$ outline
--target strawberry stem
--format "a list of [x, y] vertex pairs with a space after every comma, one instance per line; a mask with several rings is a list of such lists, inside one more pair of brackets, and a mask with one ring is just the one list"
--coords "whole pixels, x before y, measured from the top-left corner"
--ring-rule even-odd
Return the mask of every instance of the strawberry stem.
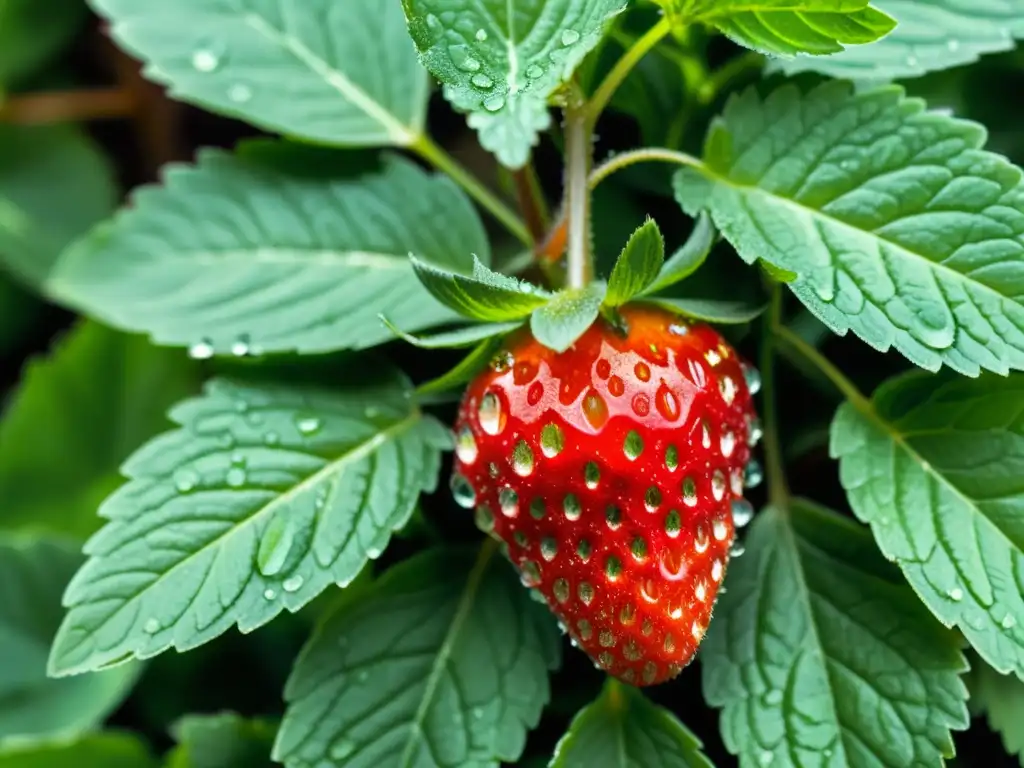
[[669, 33], [671, 26], [667, 18], [662, 18], [659, 22], [634, 42], [617, 62], [591, 97], [587, 110], [591, 127], [596, 123], [600, 115], [611, 100], [615, 92], [640, 60]]
[[760, 370], [762, 381], [762, 415], [764, 426], [764, 446], [769, 498], [770, 504], [781, 509], [787, 505], [790, 494], [785, 472], [778, 428], [778, 417], [775, 390], [775, 348], [776, 334], [781, 326], [782, 300], [781, 286], [773, 284], [771, 288], [771, 297], [768, 312], [763, 325], [764, 329], [761, 349]]
[[591, 248], [590, 191], [588, 178], [593, 154], [592, 133], [585, 102], [577, 89], [573, 89], [565, 110], [566, 186], [568, 228], [567, 287], [580, 289], [586, 287], [593, 278], [593, 266]]

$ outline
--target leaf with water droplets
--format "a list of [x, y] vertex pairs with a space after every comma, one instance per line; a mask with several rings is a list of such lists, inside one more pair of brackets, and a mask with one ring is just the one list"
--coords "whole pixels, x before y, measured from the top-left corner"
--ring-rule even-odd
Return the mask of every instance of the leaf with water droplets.
[[492, 271], [475, 258], [472, 276], [452, 272], [415, 258], [410, 258], [416, 276], [433, 297], [455, 311], [467, 317], [485, 322], [500, 323], [526, 318], [532, 311], [546, 304], [550, 299], [549, 293], [529, 283]]
[[473, 553], [462, 550], [431, 550], [393, 568], [364, 593], [344, 603], [320, 628], [300, 656], [284, 693], [288, 706], [273, 755], [289, 768], [312, 768], [337, 764], [352, 768], [376, 768], [380, 765], [428, 768], [497, 767], [500, 761], [514, 762], [522, 753], [528, 729], [535, 727], [549, 696], [548, 672], [560, 663], [560, 638], [550, 613], [529, 598], [506, 562], [495, 556], [495, 544], [487, 543], [474, 564]]
[[478, 130], [482, 146], [496, 154], [503, 164], [515, 168], [525, 165], [540, 133], [551, 125], [546, 101], [551, 93], [563, 83], [602, 37], [607, 22], [625, 6], [624, 0], [485, 0], [476, 3], [465, 0], [403, 0], [412, 36], [427, 68], [443, 83], [445, 96], [456, 108], [470, 114], [469, 125]]
[[812, 70], [839, 78], [870, 80], [908, 78], [973, 62], [983, 55], [1011, 50], [1015, 39], [1024, 39], [1024, 0], [997, 0], [993, 2], [964, 2], [960, 0], [874, 0], [877, 7], [897, 20], [897, 26], [889, 35], [868, 46], [857, 46], [836, 54], [822, 57], [799, 57], [779, 63], [779, 67], [788, 73]]
[[247, 719], [231, 712], [209, 715], [187, 715], [173, 725], [172, 732], [178, 744], [167, 757], [166, 768], [273, 768], [270, 755], [276, 730], [275, 724], [264, 720]]
[[746, 262], [762, 261], [795, 276], [788, 286], [819, 319], [840, 335], [851, 330], [878, 350], [897, 349], [917, 365], [934, 371], [944, 364], [971, 376], [986, 368], [1001, 373], [1024, 368], [1024, 194], [1020, 170], [1001, 157], [982, 150], [986, 134], [980, 126], [933, 112], [895, 86], [855, 93], [851, 84], [837, 81], [823, 84], [805, 93], [790, 83], [763, 99], [754, 88], [730, 100], [706, 139], [703, 165], [678, 171], [675, 196], [689, 214], [708, 209], [716, 225]]
[[1009, 754], [1018, 756], [1021, 766], [1024, 766], [1024, 729], [1020, 728], [1024, 720], [1024, 682], [1013, 676], [1001, 675], [983, 663], [973, 665], [970, 677], [971, 702], [972, 710], [976, 713], [984, 712], [990, 728], [1001, 736], [1004, 747]]
[[111, 21], [114, 38], [146, 63], [146, 75], [170, 87], [172, 95], [218, 113], [245, 120], [264, 129], [328, 144], [351, 146], [410, 145], [422, 134], [430, 86], [406, 33], [404, 17], [397, 3], [343, 2], [335, 0], [305, 0], [297, 5], [283, 0], [177, 0], [172, 4], [153, 4], [147, 0], [94, 0], [93, 6]]
[[88, 321], [82, 321], [54, 345], [49, 357], [32, 360], [8, 403], [0, 429], [0, 530], [51, 534], [84, 540], [102, 524], [95, 507], [119, 482], [118, 469], [131, 452], [167, 427], [166, 410], [175, 402], [199, 390], [198, 368], [180, 353], [155, 348], [139, 337], [129, 337]]
[[671, 766], [675, 768], [712, 768], [713, 763], [703, 754], [701, 741], [669, 711], [649, 701], [640, 690], [609, 679], [599, 697], [577, 714], [556, 747], [549, 768], [632, 768], [636, 766]]
[[747, 553], [731, 562], [722, 595], [701, 652], [704, 694], [709, 704], [723, 709], [720, 725], [726, 747], [740, 758], [741, 768], [794, 768], [826, 758], [827, 765], [856, 767], [938, 765], [954, 752], [950, 730], [967, 728], [966, 689], [959, 676], [966, 668], [958, 636], [936, 623], [893, 567], [880, 556], [867, 532], [849, 519], [797, 499], [786, 509], [770, 508], [757, 515], [744, 541]]
[[583, 289], [568, 289], [560, 292], [550, 302], [533, 313], [530, 325], [532, 333], [538, 341], [557, 352], [565, 352], [597, 320], [604, 297], [604, 285], [595, 283]]
[[684, 28], [696, 22], [702, 22], [712, 25], [736, 42], [754, 50], [777, 56], [791, 56], [801, 53], [821, 55], [842, 51], [845, 46], [857, 46], [879, 40], [897, 25], [893, 19], [870, 4], [870, 0], [655, 0], [665, 8], [675, 27]]
[[[456, 315], [430, 297], [416, 279], [407, 259], [410, 252], [455, 271], [472, 269], [474, 254], [486, 263], [491, 255], [482, 223], [465, 195], [446, 177], [429, 175], [407, 160], [389, 155], [380, 169], [354, 174], [326, 172], [317, 176], [303, 170], [316, 151], [260, 141], [235, 156], [219, 151], [201, 151], [196, 167], [174, 167], [165, 173], [165, 186], [138, 191], [133, 206], [69, 250], [56, 267], [49, 286], [57, 296], [114, 326], [149, 333], [158, 343], [190, 346], [194, 358], [296, 350], [305, 353], [375, 346], [393, 337], [378, 319], [382, 311], [399, 327], [412, 331], [456, 319]], [[329, 166], [332, 155], [326, 152], [320, 160]]]
[[413, 406], [409, 382], [378, 361], [353, 361], [350, 368], [359, 383], [341, 381], [329, 391], [297, 386], [253, 385], [217, 379], [209, 384], [203, 396], [177, 405], [169, 415], [181, 428], [158, 437], [136, 453], [123, 467], [130, 480], [105, 501], [99, 513], [110, 521], [85, 547], [90, 559], [72, 580], [64, 599], [69, 610], [53, 645], [51, 674], [73, 674], [115, 665], [131, 657], [150, 658], [171, 647], [183, 652], [211, 640], [236, 625], [245, 633], [265, 624], [284, 610], [296, 611], [332, 584], [346, 585], [387, 546], [392, 532], [406, 524], [421, 493], [436, 486], [441, 450], [450, 446], [448, 430]]
[[647, 291], [658, 277], [664, 263], [665, 245], [663, 237], [656, 223], [650, 218], [634, 232], [621, 253], [609, 277], [604, 304], [610, 307], [620, 306], [628, 302], [636, 296]]
[[1024, 470], [1024, 375], [1004, 378], [989, 374], [976, 379], [916, 374], [891, 380], [876, 392], [867, 412], [846, 403], [838, 409], [831, 431], [831, 453], [840, 460], [840, 478], [856, 516], [870, 525], [883, 552], [903, 569], [904, 575], [937, 618], [948, 626], [957, 625], [981, 657], [1001, 672], [1014, 672], [1024, 680]]
[[66, 737], [40, 741], [19, 741], [0, 747], [0, 768], [65, 768], [70, 765], [76, 768], [157, 768], [158, 763], [142, 740], [130, 734], [121, 732], [99, 732], [70, 739]]

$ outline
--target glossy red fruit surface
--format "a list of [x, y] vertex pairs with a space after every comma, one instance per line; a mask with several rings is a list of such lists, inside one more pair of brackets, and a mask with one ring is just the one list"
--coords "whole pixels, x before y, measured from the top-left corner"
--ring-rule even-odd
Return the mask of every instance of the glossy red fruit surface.
[[526, 584], [539, 590], [575, 641], [602, 669], [631, 684], [650, 685], [674, 677], [692, 658], [706, 630], [729, 559], [735, 524], [748, 521], [752, 509], [742, 498], [745, 468], [759, 432], [751, 401], [756, 375], [710, 326], [689, 324], [667, 311], [629, 306], [622, 310], [626, 333], [599, 319], [566, 353], [555, 353], [524, 332], [510, 337], [490, 368], [470, 385], [463, 400], [456, 429], [457, 453], [451, 489], [462, 506], [475, 508], [478, 524], [504, 541]]

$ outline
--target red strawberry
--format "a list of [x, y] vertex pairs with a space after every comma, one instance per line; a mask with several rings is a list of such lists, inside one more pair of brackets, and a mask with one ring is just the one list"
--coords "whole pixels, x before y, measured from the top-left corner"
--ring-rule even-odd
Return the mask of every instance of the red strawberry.
[[645, 686], [673, 678], [692, 658], [706, 630], [731, 551], [735, 519], [744, 523], [753, 510], [742, 498], [745, 466], [758, 431], [747, 380], [752, 375], [718, 333], [706, 325], [689, 325], [671, 313], [653, 308], [627, 307], [622, 310], [626, 334], [600, 319], [565, 353], [552, 352], [523, 330], [509, 339], [504, 352], [468, 388], [459, 413], [453, 492], [462, 505], [476, 508], [479, 525], [503, 540], [526, 585], [538, 589], [574, 639], [600, 667], [626, 682]]

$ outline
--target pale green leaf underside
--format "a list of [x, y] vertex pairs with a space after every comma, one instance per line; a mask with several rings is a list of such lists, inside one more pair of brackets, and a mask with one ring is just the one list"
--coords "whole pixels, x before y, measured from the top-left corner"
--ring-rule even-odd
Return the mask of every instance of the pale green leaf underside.
[[877, 552], [867, 532], [830, 512], [796, 501], [789, 510], [769, 509], [757, 517], [745, 541], [746, 554], [731, 563], [726, 585], [702, 651], [704, 693], [709, 704], [722, 708], [721, 729], [727, 749], [740, 757], [741, 768], [823, 766], [838, 768], [898, 768], [940, 765], [942, 755], [952, 755], [950, 728], [967, 728], [966, 689], [959, 675], [966, 667], [955, 635], [940, 628]]
[[826, 57], [801, 57], [780, 63], [781, 68], [790, 73], [806, 70], [818, 71], [835, 77], [851, 79], [902, 79], [973, 62], [983, 55], [1009, 50], [1014, 47], [1014, 38], [1024, 38], [1024, 0], [875, 0], [875, 5], [898, 21], [896, 29], [883, 39], [869, 46], [857, 47]]
[[398, 2], [363, 2], [359, 0], [180, 0], [167, 4], [154, 4], [148, 0], [92, 0], [93, 6], [111, 21], [115, 39], [146, 62], [146, 73], [156, 81], [169, 85], [172, 95], [269, 130], [329, 144], [352, 146], [409, 145], [421, 136], [430, 86], [406, 33], [404, 16]]
[[547, 99], [598, 42], [609, 18], [624, 8], [624, 0], [402, 0], [409, 18], [409, 29], [427, 67], [445, 86], [445, 96], [456, 108], [471, 113], [470, 125], [479, 131], [481, 143], [509, 167], [520, 167], [526, 162], [540, 132], [550, 126]]
[[262, 720], [246, 719], [233, 712], [223, 712], [212, 715], [188, 715], [175, 723], [172, 730], [178, 745], [166, 759], [166, 768], [273, 768], [270, 755], [276, 731], [275, 724]]
[[450, 440], [442, 425], [412, 409], [406, 383], [372, 365], [363, 367], [359, 386], [341, 386], [331, 391], [212, 382], [203, 397], [180, 404], [170, 415], [182, 428], [152, 441], [129, 460], [122, 471], [132, 479], [105, 502], [100, 512], [110, 522], [85, 545], [90, 558], [69, 586], [64, 601], [69, 610], [54, 644], [50, 670], [59, 675], [89, 671], [134, 656], [145, 659], [172, 647], [184, 651], [208, 641], [236, 625], [245, 633], [265, 624], [285, 609], [295, 612], [331, 584], [346, 584], [385, 549], [393, 531], [405, 525], [421, 492], [435, 488], [441, 450]]
[[49, 356], [30, 362], [0, 421], [0, 530], [51, 534], [85, 539], [102, 524], [95, 511], [104, 496], [119, 485], [118, 469], [131, 452], [168, 427], [166, 412], [173, 404], [199, 390], [198, 368], [179, 352], [152, 347], [144, 338], [127, 336], [86, 320], [55, 345]]
[[352, 768], [488, 768], [517, 760], [549, 697], [548, 671], [559, 664], [559, 637], [548, 611], [531, 600], [505, 562], [488, 554], [473, 564], [472, 552], [435, 550], [423, 554], [391, 570], [371, 590], [341, 607], [317, 633], [299, 658], [285, 693], [288, 706], [274, 755], [289, 768], [315, 768], [332, 763]]
[[1000, 735], [1007, 753], [1018, 756], [1022, 767], [1024, 764], [1024, 693], [1024, 684], [1015, 677], [1000, 675], [986, 665], [982, 664], [976, 669], [972, 670], [972, 705], [978, 705], [985, 713], [989, 726]]
[[1024, 368], [1024, 193], [1020, 170], [1001, 157], [981, 150], [986, 135], [981, 126], [925, 111], [921, 100], [904, 98], [901, 88], [889, 87], [856, 94], [848, 83], [829, 82], [803, 95], [794, 85], [785, 85], [763, 100], [753, 89], [731, 100], [709, 134], [705, 149], [706, 167], [681, 170], [676, 179], [676, 197], [690, 214], [707, 208], [721, 232], [750, 264], [758, 259], [797, 276], [789, 286], [810, 310], [838, 334], [851, 330], [880, 351], [894, 347], [920, 366], [934, 370], [945, 364], [965, 374]]
[[470, 270], [474, 253], [486, 262], [490, 253], [485, 231], [469, 200], [445, 177], [428, 175], [407, 160], [389, 156], [381, 170], [353, 177], [335, 179], [286, 174], [264, 164], [216, 151], [201, 152], [197, 167], [177, 167], [167, 172], [165, 187], [144, 189], [135, 196], [134, 206], [72, 248], [58, 264], [49, 286], [59, 297], [117, 327], [148, 333], [160, 344], [193, 346], [207, 354], [244, 350], [318, 352], [371, 346], [393, 338], [377, 317], [383, 311], [399, 327], [411, 332], [455, 317], [422, 289], [407, 260], [410, 252], [457, 270]]
[[72, 241], [114, 211], [118, 195], [111, 168], [99, 148], [77, 128], [70, 126], [28, 126], [0, 125], [0, 268], [8, 270], [24, 284], [37, 288], [42, 285], [62, 250]]
[[156, 768], [157, 763], [141, 740], [127, 733], [109, 732], [100, 732], [73, 739], [56, 740], [39, 743], [27, 743], [0, 748], [0, 768], [63, 768], [70, 766], [77, 768]]
[[927, 606], [945, 625], [957, 625], [980, 655], [1001, 672], [1014, 672], [1024, 680], [1024, 375], [1005, 378], [988, 375], [976, 380], [938, 378], [921, 375], [900, 378], [882, 387], [874, 398], [879, 418], [870, 420], [848, 404], [841, 406], [832, 425], [831, 453], [840, 460], [841, 480], [856, 515], [870, 525], [881, 548], [888, 558], [895, 560]]
[[68, 582], [83, 560], [76, 547], [58, 540], [7, 538], [0, 542], [0, 644], [4, 660], [0, 668], [0, 753], [15, 742], [53, 737], [65, 738], [96, 727], [127, 696], [140, 670], [137, 664], [88, 676], [65, 680], [47, 678], [46, 669], [50, 643], [62, 617], [61, 596]]
[[534, 310], [550, 301], [550, 294], [529, 283], [492, 271], [479, 262], [474, 260], [472, 276], [459, 274], [413, 258], [411, 262], [418, 279], [430, 294], [449, 308], [463, 316], [482, 321], [500, 323], [525, 318]]
[[711, 24], [738, 43], [754, 50], [777, 56], [793, 56], [800, 53], [821, 55], [843, 51], [845, 46], [869, 43], [882, 37], [893, 28], [895, 22], [884, 13], [869, 5], [869, 0], [659, 0], [682, 27], [697, 20]]
[[701, 751], [702, 743], [671, 712], [651, 702], [636, 688], [609, 681], [598, 698], [578, 713], [557, 746], [550, 768], [699, 768], [712, 768], [712, 764]]

